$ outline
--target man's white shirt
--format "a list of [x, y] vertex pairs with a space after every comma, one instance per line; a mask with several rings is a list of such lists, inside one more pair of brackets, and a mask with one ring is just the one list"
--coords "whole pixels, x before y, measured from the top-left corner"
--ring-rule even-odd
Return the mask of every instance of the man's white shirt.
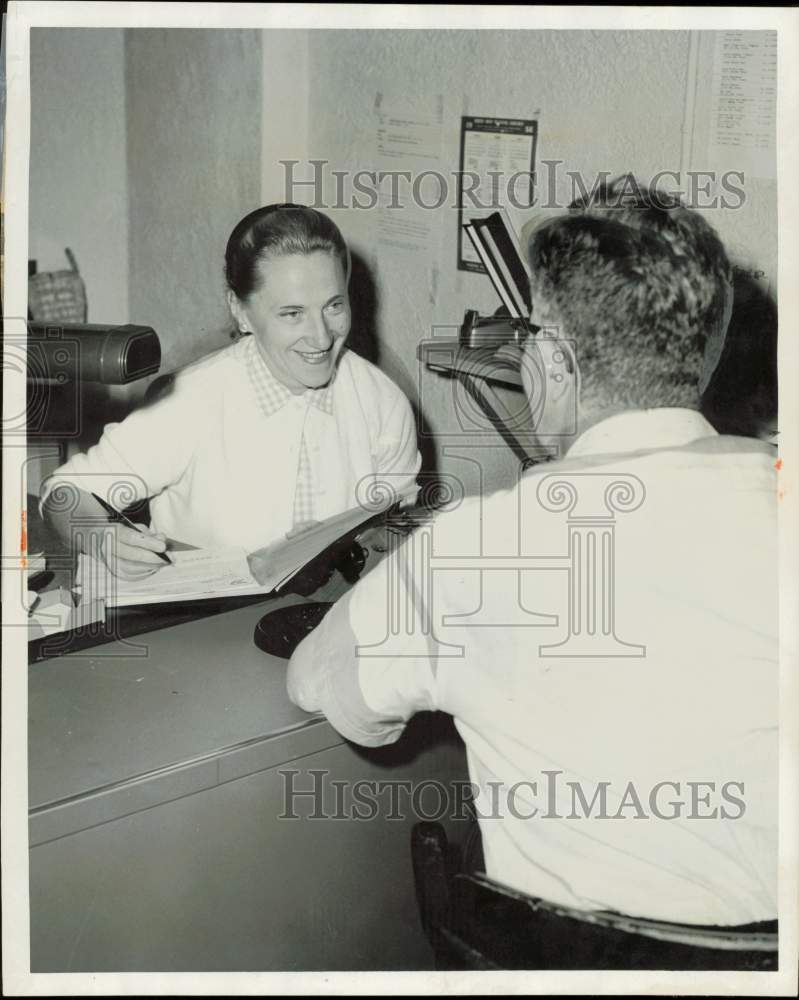
[[[585, 431], [563, 460], [534, 468], [512, 489], [470, 500], [436, 518], [428, 532], [433, 566], [426, 577], [420, 534], [410, 539], [341, 601], [296, 651], [289, 672], [289, 694], [303, 708], [323, 711], [344, 736], [369, 746], [395, 741], [414, 712], [435, 709], [451, 713], [466, 745], [489, 876], [525, 892], [568, 905], [689, 923], [733, 925], [776, 918], [778, 657], [775, 450], [760, 441], [720, 436], [694, 411], [663, 409], [619, 414]], [[581, 517], [590, 511], [542, 503], [542, 488], [563, 480], [581, 494], [616, 479], [634, 485], [638, 500], [619, 500], [611, 529], [614, 633], [633, 655], [557, 655], [557, 648], [575, 628], [575, 573], [569, 569]], [[539, 570], [480, 570], [480, 556], [512, 554], [541, 559]], [[390, 615], [405, 601], [413, 608], [415, 628], [393, 629]], [[519, 598], [505, 622], [490, 595], [496, 587]], [[502, 552], [486, 552], [483, 539], [503, 537]]]

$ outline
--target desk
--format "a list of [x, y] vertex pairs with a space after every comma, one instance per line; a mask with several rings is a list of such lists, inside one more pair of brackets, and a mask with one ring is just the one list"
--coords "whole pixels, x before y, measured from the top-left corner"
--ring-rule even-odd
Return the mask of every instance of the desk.
[[416, 357], [427, 369], [458, 379], [486, 416], [491, 424], [525, 467], [557, 457], [558, 449], [544, 447], [534, 432], [533, 422], [525, 401], [521, 400], [518, 406], [510, 409], [496, 390], [495, 385], [522, 392], [522, 383], [518, 369], [504, 359], [496, 357], [497, 348], [492, 346], [470, 348], [462, 346], [458, 340], [438, 338], [420, 343]]
[[[297, 790], [322, 789], [325, 809], [336, 812], [335, 782], [380, 781], [467, 780], [463, 748], [448, 717], [429, 713], [415, 718], [399, 745], [368, 752], [345, 742], [323, 718], [298, 710], [285, 695], [285, 662], [260, 652], [252, 643], [253, 628], [265, 609], [261, 604], [33, 664], [29, 670], [30, 931], [32, 971], [169, 971], [407, 969], [432, 967], [432, 957], [417, 916], [410, 856], [411, 809], [402, 820], [311, 819], [315, 801], [309, 795], [296, 803], [297, 819], [283, 818], [289, 779]], [[444, 820], [452, 837], [462, 841], [468, 823]], [[303, 600], [295, 596], [274, 601], [274, 606]]]

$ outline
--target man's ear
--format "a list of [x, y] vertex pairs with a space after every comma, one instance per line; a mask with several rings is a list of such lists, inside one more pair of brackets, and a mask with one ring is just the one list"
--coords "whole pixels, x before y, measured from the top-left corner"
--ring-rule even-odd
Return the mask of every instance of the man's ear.
[[242, 333], [249, 332], [249, 325], [244, 306], [232, 290], [227, 290], [227, 300], [229, 308], [234, 320]]

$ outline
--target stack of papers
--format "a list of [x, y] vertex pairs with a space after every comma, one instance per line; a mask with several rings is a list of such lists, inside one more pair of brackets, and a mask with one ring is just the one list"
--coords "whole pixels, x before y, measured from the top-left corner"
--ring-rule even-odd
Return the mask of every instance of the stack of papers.
[[105, 564], [90, 556], [82, 555], [79, 560], [75, 587], [83, 594], [103, 599], [107, 607], [117, 607], [269, 592], [274, 586], [260, 586], [250, 572], [245, 551], [237, 548], [214, 548], [171, 552], [172, 565], [161, 568], [151, 575], [141, 580], [127, 580], [114, 576]]
[[75, 587], [85, 596], [104, 600], [107, 607], [114, 607], [271, 593], [284, 585], [313, 559], [338, 540], [387, 510], [390, 504], [386, 503], [382, 508], [368, 510], [358, 507], [319, 523], [296, 535], [248, 555], [243, 548], [228, 547], [168, 551], [173, 565], [163, 567], [144, 579], [132, 581], [115, 577], [105, 565], [92, 557], [83, 555], [79, 559]]

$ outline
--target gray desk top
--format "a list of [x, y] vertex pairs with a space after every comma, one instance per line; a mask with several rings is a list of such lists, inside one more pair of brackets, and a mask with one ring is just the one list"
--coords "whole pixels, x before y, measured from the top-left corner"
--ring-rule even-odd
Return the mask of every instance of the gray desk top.
[[[291, 705], [285, 690], [286, 661], [265, 654], [253, 645], [253, 629], [267, 608], [257, 605], [35, 664], [29, 668], [29, 801], [31, 809], [85, 794], [152, 772], [293, 730], [322, 727], [315, 742], [342, 742], [327, 724]], [[291, 597], [268, 606], [293, 603], [302, 599]]]

